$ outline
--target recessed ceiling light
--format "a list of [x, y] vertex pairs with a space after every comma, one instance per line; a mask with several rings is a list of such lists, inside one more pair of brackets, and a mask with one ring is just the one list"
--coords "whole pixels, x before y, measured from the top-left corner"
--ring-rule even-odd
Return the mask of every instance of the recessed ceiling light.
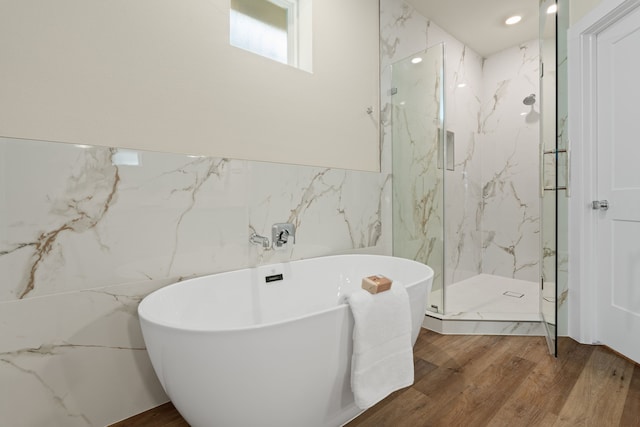
[[411, 61], [413, 64], [417, 64], [421, 62], [422, 62], [423, 59], [420, 57], [416, 57], [411, 60]]
[[549, 6], [547, 10], [547, 14], [552, 14], [557, 12], [558, 8], [557, 4], [552, 4], [554, 5]]
[[509, 25], [513, 25], [521, 21], [522, 17], [518, 15], [516, 15], [509, 17], [507, 20], [506, 18], [505, 24]]
[[465, 83], [461, 83], [456, 86], [459, 88], [463, 88], [467, 86], [467, 84]]

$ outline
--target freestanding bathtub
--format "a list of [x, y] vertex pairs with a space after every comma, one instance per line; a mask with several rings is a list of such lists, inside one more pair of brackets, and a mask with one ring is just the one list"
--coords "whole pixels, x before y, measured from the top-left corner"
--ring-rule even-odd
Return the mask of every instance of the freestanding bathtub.
[[362, 412], [355, 406], [350, 384], [353, 320], [345, 295], [360, 288], [362, 277], [379, 273], [405, 285], [410, 298], [413, 345], [417, 337], [425, 311], [426, 298], [432, 284], [433, 272], [428, 266], [406, 259], [373, 255], [343, 255], [323, 257], [247, 269], [192, 279], [162, 288], [144, 298], [138, 309], [143, 335], [155, 372], [170, 399], [189, 424], [195, 427], [285, 427], [340, 426]]

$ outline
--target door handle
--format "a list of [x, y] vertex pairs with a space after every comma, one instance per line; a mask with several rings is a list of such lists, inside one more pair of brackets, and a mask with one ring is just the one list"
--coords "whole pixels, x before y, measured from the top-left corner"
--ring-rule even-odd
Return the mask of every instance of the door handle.
[[609, 207], [609, 202], [606, 200], [601, 200], [599, 201], [597, 200], [592, 202], [592, 209], [597, 210], [607, 210]]

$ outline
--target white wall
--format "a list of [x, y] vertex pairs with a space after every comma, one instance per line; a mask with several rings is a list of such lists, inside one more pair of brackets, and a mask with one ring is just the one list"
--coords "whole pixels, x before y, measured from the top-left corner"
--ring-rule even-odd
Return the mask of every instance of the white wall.
[[570, 25], [572, 25], [578, 21], [600, 3], [603, 1], [601, 0], [570, 0], [569, 4], [570, 10]]
[[170, 0], [55, 0], [3, 0], [0, 4], [0, 136], [130, 148], [366, 170], [379, 170], [378, 105], [378, 3], [367, 0], [348, 1], [326, 0], [313, 3], [313, 73], [309, 73], [230, 46], [228, 0], [178, 2]]

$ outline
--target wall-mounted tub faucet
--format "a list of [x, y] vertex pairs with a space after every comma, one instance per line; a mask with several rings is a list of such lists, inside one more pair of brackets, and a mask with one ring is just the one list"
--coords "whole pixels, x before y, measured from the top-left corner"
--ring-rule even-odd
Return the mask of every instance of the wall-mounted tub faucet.
[[287, 243], [288, 241], [289, 236], [289, 232], [285, 229], [279, 233], [277, 239], [273, 242], [275, 242], [276, 246], [281, 246]]
[[263, 236], [258, 235], [256, 232], [253, 232], [250, 237], [249, 239], [250, 243], [258, 245], [261, 245], [263, 249], [267, 249], [270, 247], [270, 243], [268, 238]]
[[294, 243], [295, 239], [295, 228], [294, 224], [290, 223], [277, 223], [272, 226], [272, 240], [274, 249], [281, 249], [286, 247], [290, 243]]
[[293, 244], [295, 241], [295, 225], [291, 223], [277, 223], [272, 226], [272, 235], [271, 244], [268, 237], [259, 235], [254, 231], [250, 236], [249, 243], [261, 246], [264, 250], [272, 248], [277, 249], [285, 249], [289, 244]]

